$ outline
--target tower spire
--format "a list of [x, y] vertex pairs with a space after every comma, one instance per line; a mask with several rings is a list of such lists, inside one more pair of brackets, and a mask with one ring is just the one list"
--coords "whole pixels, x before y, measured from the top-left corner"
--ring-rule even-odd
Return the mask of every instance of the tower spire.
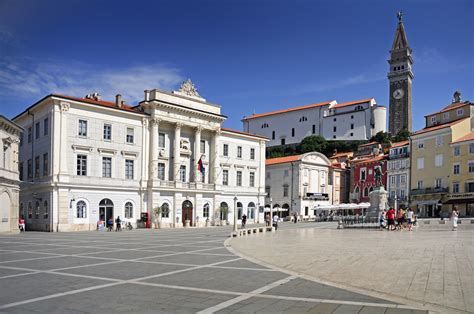
[[394, 39], [392, 46], [392, 51], [397, 50], [409, 48], [409, 45], [402, 20], [403, 14], [402, 10], [397, 13], [398, 22], [399, 20], [398, 25], [396, 31]]

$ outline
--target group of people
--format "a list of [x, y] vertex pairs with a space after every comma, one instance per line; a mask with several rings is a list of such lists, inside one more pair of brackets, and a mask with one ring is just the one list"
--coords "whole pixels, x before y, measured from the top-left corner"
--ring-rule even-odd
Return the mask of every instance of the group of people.
[[416, 216], [411, 207], [406, 210], [401, 208], [396, 211], [394, 208], [390, 208], [386, 213], [384, 209], [380, 214], [380, 227], [381, 229], [385, 228], [389, 231], [402, 230], [408, 228], [409, 232], [413, 230], [413, 226], [416, 225]]
[[[97, 225], [97, 230], [99, 231], [103, 231], [106, 227], [107, 229], [107, 231], [113, 231], [114, 223], [113, 217], [112, 219], [111, 217], [105, 222], [105, 226], [104, 224], [104, 220], [101, 218], [98, 220]], [[115, 231], [118, 232], [118, 231], [122, 231], [122, 226], [121, 228], [122, 222], [119, 215], [115, 220], [116, 227]]]
[[267, 214], [265, 217], [266, 226], [268, 226], [272, 225], [275, 229], [276, 231], [278, 228], [278, 223], [280, 219], [278, 215], [278, 214], [274, 213], [276, 214], [273, 216], [273, 220], [270, 215], [271, 214]]

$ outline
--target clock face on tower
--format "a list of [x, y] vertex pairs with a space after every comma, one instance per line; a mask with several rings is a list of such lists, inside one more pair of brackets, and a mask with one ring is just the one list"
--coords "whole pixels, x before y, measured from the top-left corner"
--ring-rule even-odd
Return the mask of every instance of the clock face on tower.
[[399, 88], [400, 89], [396, 89], [393, 93], [392, 96], [393, 94], [393, 98], [397, 99], [401, 99], [404, 95], [404, 93], [403, 89]]

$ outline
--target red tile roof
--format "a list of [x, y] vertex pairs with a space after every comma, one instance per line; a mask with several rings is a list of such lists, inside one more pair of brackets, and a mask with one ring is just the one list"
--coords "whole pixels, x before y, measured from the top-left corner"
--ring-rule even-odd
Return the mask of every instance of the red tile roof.
[[330, 158], [334, 158], [346, 156], [353, 156], [354, 152], [339, 152], [341, 153], [337, 153], [331, 156]]
[[375, 98], [369, 98], [367, 99], [359, 100], [348, 102], [341, 103], [334, 105], [333, 109], [334, 108], [339, 108], [348, 106], [358, 104], [365, 103], [369, 102]]
[[433, 131], [449, 127], [459, 123], [470, 118], [465, 118], [458, 120], [448, 123], [434, 126], [425, 128], [415, 132], [411, 135], [417, 135]]
[[69, 96], [65, 95], [57, 94], [50, 94], [52, 95], [50, 96], [63, 98], [71, 100], [83, 102], [91, 104], [93, 104], [105, 107], [109, 107], [120, 110], [143, 114], [143, 112], [133, 108], [131, 106], [124, 104], [122, 104], [121, 108], [116, 106], [115, 102], [111, 102], [102, 100], [98, 100], [83, 98]]
[[307, 105], [296, 107], [278, 110], [265, 113], [258, 114], [254, 114], [250, 116], [242, 118], [244, 119], [242, 120], [248, 120], [262, 117], [274, 115], [283, 113], [296, 111], [301, 110], [328, 105], [332, 102], [330, 101], [326, 101], [324, 102]]
[[367, 163], [374, 162], [385, 159], [388, 156], [386, 155], [382, 155], [378, 156], [373, 156], [357, 160], [353, 161], [353, 162], [358, 164], [361, 163]]
[[265, 163], [267, 166], [276, 164], [285, 163], [296, 161], [300, 159], [301, 155], [293, 155], [291, 156], [280, 157], [274, 158], [266, 159]]
[[246, 132], [236, 130], [222, 127], [221, 130], [224, 131], [239, 134], [254, 137], [265, 139], [270, 139], [267, 137], [263, 136]]
[[394, 148], [404, 146], [409, 144], [409, 141], [407, 140], [405, 141], [404, 141], [392, 143], [391, 148]]
[[463, 142], [468, 141], [474, 141], [474, 132], [470, 132], [470, 133], [465, 136], [464, 136], [460, 138], [455, 141], [454, 140], [451, 144]]
[[425, 115], [425, 117], [441, 113], [451, 110], [461, 107], [462, 107], [466, 105], [472, 105], [472, 103], [467, 102], [464, 102], [460, 103], [452, 103], [449, 105], [445, 107], [441, 110], [436, 112]]
[[379, 144], [378, 142], [374, 141], [372, 142], [371, 142], [364, 144], [359, 145], [359, 147], [363, 147], [372, 145]]

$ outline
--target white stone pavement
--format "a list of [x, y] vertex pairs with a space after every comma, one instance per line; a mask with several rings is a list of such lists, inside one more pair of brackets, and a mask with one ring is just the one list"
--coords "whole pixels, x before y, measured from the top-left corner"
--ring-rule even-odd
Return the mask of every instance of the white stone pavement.
[[350, 290], [439, 312], [474, 312], [474, 228], [465, 226], [457, 231], [452, 231], [450, 225], [441, 225], [434, 228], [421, 226], [412, 231], [381, 231], [373, 229], [350, 229], [338, 230], [334, 228], [317, 228], [281, 229], [274, 233], [257, 234], [230, 240], [230, 245], [237, 253], [253, 261], [282, 270]]

